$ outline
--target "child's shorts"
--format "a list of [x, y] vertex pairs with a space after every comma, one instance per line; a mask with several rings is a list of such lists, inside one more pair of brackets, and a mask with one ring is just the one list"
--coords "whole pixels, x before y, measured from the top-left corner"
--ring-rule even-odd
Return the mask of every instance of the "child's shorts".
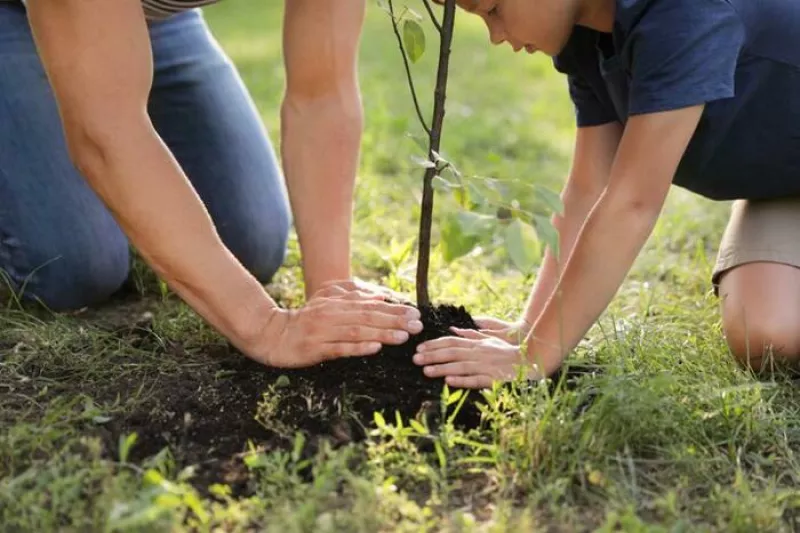
[[800, 198], [785, 199], [756, 201], [748, 200], [738, 200], [732, 203], [731, 215], [721, 241], [715, 266], [712, 273], [712, 282], [716, 293], [720, 278], [727, 270], [743, 264], [754, 262], [775, 262], [800, 268]]

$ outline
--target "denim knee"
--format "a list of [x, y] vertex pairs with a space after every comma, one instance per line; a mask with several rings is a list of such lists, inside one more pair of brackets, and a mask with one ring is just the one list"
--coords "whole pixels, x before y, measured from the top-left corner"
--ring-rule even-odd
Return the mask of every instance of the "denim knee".
[[268, 217], [255, 221], [248, 229], [229, 239], [228, 245], [233, 253], [248, 271], [262, 283], [269, 283], [282, 265], [286, 257], [290, 226], [290, 215], [286, 209], [271, 213]]
[[[38, 302], [55, 311], [74, 310], [100, 303], [108, 298], [122, 286], [128, 277], [130, 267], [128, 245], [109, 241], [105, 247], [96, 243], [63, 242], [57, 250], [43, 246], [33, 249], [15, 250], [11, 253], [0, 253], [0, 265], [13, 289], [23, 301]], [[8, 238], [4, 244], [7, 252], [15, 243]], [[2, 259], [17, 258], [9, 262]]]

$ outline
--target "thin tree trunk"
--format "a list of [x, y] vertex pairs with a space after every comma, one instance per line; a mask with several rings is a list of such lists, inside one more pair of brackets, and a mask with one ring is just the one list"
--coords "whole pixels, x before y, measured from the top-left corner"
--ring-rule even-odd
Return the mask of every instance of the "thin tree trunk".
[[[440, 46], [439, 59], [434, 97], [434, 105], [433, 118], [429, 138], [430, 144], [429, 157], [433, 160], [433, 152], [439, 153], [442, 129], [445, 112], [445, 105], [450, 53], [456, 9], [455, 0], [446, 0], [443, 19], [440, 32]], [[430, 298], [428, 285], [431, 241], [431, 232], [433, 215], [434, 199], [433, 179], [436, 174], [436, 168], [426, 168], [423, 180], [423, 193], [421, 207], [417, 272], [416, 277], [417, 306], [421, 307], [430, 306]]]

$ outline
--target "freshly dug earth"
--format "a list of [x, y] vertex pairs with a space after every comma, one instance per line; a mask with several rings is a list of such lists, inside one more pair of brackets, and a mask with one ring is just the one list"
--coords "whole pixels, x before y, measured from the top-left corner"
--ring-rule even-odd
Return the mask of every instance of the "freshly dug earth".
[[[394, 421], [396, 410], [406, 420], [422, 414], [434, 427], [439, 414], [443, 380], [427, 378], [411, 360], [417, 345], [423, 341], [453, 334], [449, 327], [478, 328], [465, 308], [444, 305], [423, 310], [424, 331], [400, 346], [386, 346], [375, 356], [346, 358], [299, 370], [267, 368], [246, 358], [235, 350], [223, 347], [208, 355], [208, 364], [198, 365], [196, 357], [190, 359], [175, 373], [160, 373], [155, 376], [133, 376], [112, 385], [110, 392], [128, 395], [146, 380], [149, 392], [133, 411], [118, 415], [102, 429], [111, 453], [116, 450], [120, 435], [136, 432], [138, 438], [131, 452], [132, 461], [141, 461], [168, 446], [179, 466], [197, 465], [196, 485], [201, 489], [218, 482], [230, 484], [236, 493], [248, 492], [247, 473], [239, 455], [248, 448], [248, 441], [267, 450], [291, 449], [297, 431], [306, 437], [305, 455], [313, 454], [323, 439], [336, 446], [363, 439], [372, 425], [374, 411], [380, 411], [388, 421]], [[472, 390], [454, 422], [461, 427], [475, 427], [480, 421], [478, 406], [481, 396]]]

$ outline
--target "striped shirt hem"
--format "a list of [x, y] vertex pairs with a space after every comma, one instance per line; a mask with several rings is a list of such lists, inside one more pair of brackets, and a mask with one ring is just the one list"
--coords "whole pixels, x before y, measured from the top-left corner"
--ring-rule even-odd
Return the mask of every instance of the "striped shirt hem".
[[[161, 20], [184, 11], [204, 7], [218, 2], [221, 0], [142, 0], [142, 5], [144, 13], [147, 19], [152, 20]], [[0, 3], [10, 3], [25, 4], [25, 0], [0, 0]]]

